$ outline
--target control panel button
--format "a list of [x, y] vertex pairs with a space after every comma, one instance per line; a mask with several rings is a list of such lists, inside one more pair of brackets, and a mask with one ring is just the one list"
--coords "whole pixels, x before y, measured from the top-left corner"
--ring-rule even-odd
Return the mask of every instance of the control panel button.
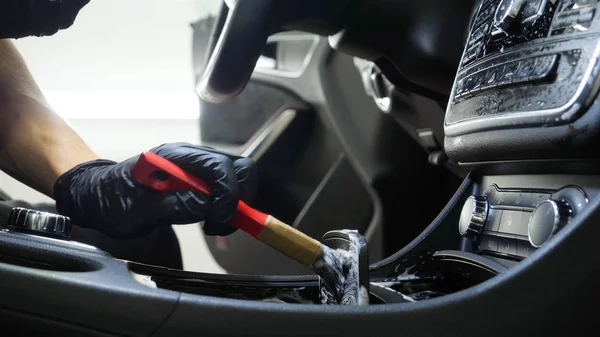
[[485, 79], [483, 84], [482, 89], [492, 88], [496, 86], [497, 76], [498, 72], [498, 68], [496, 67], [492, 67], [485, 72]]
[[501, 253], [511, 255], [517, 255], [517, 240], [513, 238], [511, 238], [499, 237], [498, 248], [498, 253]]
[[499, 4], [495, 13], [494, 20], [494, 24], [498, 32], [506, 32], [510, 29], [513, 24], [515, 20], [519, 15], [523, 7], [525, 0], [501, 0]]
[[502, 210], [494, 209], [490, 209], [488, 213], [488, 218], [486, 228], [486, 230], [494, 232], [498, 232], [502, 215], [503, 211]]
[[502, 233], [508, 233], [512, 234], [516, 233], [521, 225], [521, 211], [512, 211], [504, 210], [502, 214], [498, 231]]
[[535, 67], [532, 72], [530, 80], [543, 80], [548, 78], [554, 75], [554, 70], [555, 72], [558, 59], [558, 55], [552, 55], [550, 56], [544, 56], [537, 59]]
[[495, 205], [496, 203], [496, 198], [499, 192], [495, 185], [491, 185], [484, 191], [484, 195], [488, 200], [488, 201], [491, 205]]
[[471, 91], [477, 91], [481, 89], [483, 84], [484, 84], [486, 78], [485, 77], [486, 73], [484, 72], [479, 72], [479, 73], [472, 75], [473, 80], [472, 78], [473, 83], [472, 86]]
[[479, 54], [483, 46], [484, 45], [480, 42], [478, 43], [476, 43], [468, 49], [465, 55], [465, 58], [464, 63], [466, 63], [470, 61], [475, 59]]
[[536, 207], [542, 202], [548, 199], [550, 199], [551, 195], [546, 193], [533, 193], [532, 196], [532, 201], [531, 206], [535, 208]]
[[482, 26], [478, 28], [472, 33], [471, 38], [468, 45], [468, 48], [470, 48], [474, 45], [482, 42], [489, 29], [489, 24], [483, 24]]
[[522, 61], [521, 66], [516, 76], [518, 81], [527, 81], [531, 75], [535, 67], [536, 62], [536, 58], [530, 58], [530, 59]]
[[471, 76], [464, 78], [463, 83], [462, 92], [463, 94], [469, 92], [473, 89], [474, 82], [474, 78]]
[[519, 224], [520, 225], [516, 227], [514, 232], [512, 234], [519, 235], [526, 237], [528, 236], [528, 227], [529, 223], [532, 213], [530, 212], [522, 212]]
[[460, 95], [465, 91], [464, 88], [464, 79], [459, 79], [456, 86], [455, 93], [456, 95]]
[[490, 21], [492, 15], [493, 15], [495, 8], [488, 3], [488, 4], [483, 7], [478, 16], [474, 26], [476, 28], [480, 26], [484, 23], [486, 23]]
[[571, 11], [566, 11], [561, 13], [556, 17], [554, 18], [553, 23], [553, 27], [556, 28], [565, 28], [571, 26], [576, 23], [577, 23], [579, 15], [579, 11], [577, 10], [569, 10]]
[[512, 62], [505, 64], [504, 68], [501, 73], [500, 79], [499, 80], [499, 84], [511, 84], [514, 79], [515, 79], [520, 63], [519, 61], [515, 62]]
[[528, 0], [524, 7], [521, 15], [522, 19], [522, 23], [528, 23], [533, 22], [542, 16], [548, 0]]
[[504, 206], [525, 207], [531, 207], [531, 200], [532, 196], [531, 193], [521, 192], [498, 192], [495, 199], [494, 205]]
[[593, 20], [595, 13], [595, 8], [585, 7], [579, 11], [579, 14], [577, 18], [577, 22], [581, 24], [582, 23], [587, 23]]
[[530, 256], [535, 250], [535, 248], [527, 241], [521, 240], [517, 240], [517, 255], [525, 258]]
[[497, 252], [498, 250], [498, 237], [494, 236], [487, 235], [483, 235], [481, 239], [480, 246], [480, 250], [484, 251], [493, 252]]

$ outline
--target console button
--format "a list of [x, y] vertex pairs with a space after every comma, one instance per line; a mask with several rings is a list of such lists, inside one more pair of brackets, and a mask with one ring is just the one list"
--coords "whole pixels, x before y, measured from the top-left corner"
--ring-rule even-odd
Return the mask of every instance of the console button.
[[522, 61], [521, 65], [516, 76], [515, 81], [520, 82], [524, 82], [528, 81], [535, 67], [536, 62], [536, 58], [530, 58], [530, 59]]
[[472, 75], [473, 81], [471, 92], [475, 92], [480, 91], [485, 81], [486, 77], [486, 72], [484, 71], [485, 72], [480, 72], [476, 74]]
[[556, 67], [558, 56], [557, 55], [553, 55], [549, 56], [538, 57], [535, 67], [532, 72], [530, 80], [541, 80], [549, 78], [553, 74], [556, 69]]
[[511, 200], [513, 205], [519, 207], [529, 207], [531, 203], [531, 199], [532, 197], [531, 193], [525, 193], [515, 192], [510, 195]]
[[595, 8], [591, 8], [589, 7], [587, 8], [582, 8], [579, 12], [579, 14], [577, 18], [577, 22], [580, 23], [586, 23], [592, 21], [594, 17], [595, 12]]
[[515, 79], [519, 66], [520, 62], [518, 61], [516, 62], [511, 62], [504, 65], [504, 68], [500, 74], [499, 83], [500, 84], [510, 84]]
[[461, 95], [464, 91], [464, 79], [459, 79], [457, 83], [455, 93], [457, 95]]
[[498, 67], [494, 67], [489, 69], [485, 72], [485, 79], [482, 85], [482, 89], [492, 88], [492, 87], [496, 86], [497, 75], [498, 73]]
[[499, 230], [500, 223], [503, 211], [501, 210], [494, 209], [490, 209], [488, 213], [488, 217], [486, 229], [489, 231], [496, 232]]
[[495, 31], [504, 32], [508, 32], [515, 20], [519, 15], [525, 3], [525, 0], [501, 0], [496, 10], [494, 17], [494, 24], [497, 29]]
[[475, 43], [473, 46], [468, 49], [465, 55], [464, 63], [467, 63], [475, 59], [478, 55], [482, 48], [482, 44], [480, 41], [479, 43]]
[[532, 22], [536, 20], [543, 15], [546, 5], [548, 0], [530, 0], [526, 3], [522, 13], [522, 23]]
[[525, 258], [530, 256], [535, 250], [535, 249], [528, 241], [518, 240], [517, 241], [517, 255]]
[[513, 234], [520, 235], [526, 237], [528, 237], [528, 228], [532, 213], [528, 212], [523, 212], [522, 211], [520, 220], [517, 227], [515, 227]]
[[482, 251], [497, 252], [498, 250], [498, 237], [487, 235], [483, 235], [480, 244], [480, 250]]
[[499, 232], [506, 233], [514, 234], [518, 231], [521, 224], [521, 211], [512, 211], [504, 210], [501, 218], [499, 228]]
[[551, 198], [551, 195], [546, 193], [533, 193], [532, 196], [532, 201], [531, 206], [535, 208], [536, 207], [542, 202], [546, 200]]
[[576, 23], [577, 23], [579, 15], [579, 11], [577, 10], [571, 10], [569, 11], [563, 12], [558, 15], [553, 21], [553, 27], [558, 28], [563, 28], [571, 26]]
[[477, 53], [473, 52], [467, 52], [465, 55], [463, 62], [463, 64], [466, 64], [474, 60], [477, 55]]
[[494, 201], [494, 205], [504, 206], [525, 207], [530, 207], [532, 197], [530, 193], [518, 192], [498, 192]]
[[479, 14], [474, 26], [476, 28], [486, 22], [489, 22], [493, 13], [494, 9], [494, 7], [489, 5], [484, 8], [483, 8]]
[[484, 194], [487, 198], [489, 203], [493, 205], [497, 204], [496, 203], [496, 198], [499, 192], [495, 186], [496, 185], [491, 185], [493, 186], [489, 186], [484, 192]]
[[468, 45], [468, 48], [470, 48], [474, 45], [481, 42], [486, 34], [489, 28], [489, 24], [485, 24], [478, 28], [472, 33], [471, 38]]
[[500, 239], [499, 237], [498, 248], [498, 253], [502, 253], [510, 255], [517, 255], [517, 240], [513, 238], [507, 238], [501, 237]]
[[474, 80], [472, 76], [469, 76], [465, 78], [464, 77], [462, 85], [462, 89], [461, 93], [464, 94], [468, 93], [469, 92], [473, 89]]

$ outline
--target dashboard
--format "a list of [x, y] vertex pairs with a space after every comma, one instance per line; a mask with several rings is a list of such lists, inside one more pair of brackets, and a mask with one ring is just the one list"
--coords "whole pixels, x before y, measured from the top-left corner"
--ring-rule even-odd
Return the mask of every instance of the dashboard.
[[498, 0], [481, 1], [473, 20], [447, 109], [444, 123], [446, 153], [460, 163], [491, 161], [584, 158], [594, 157], [598, 128], [598, 111], [596, 98], [599, 86], [600, 21], [597, 14], [599, 1], [593, 0], [502, 1]]
[[446, 117], [446, 135], [453, 136], [462, 133], [488, 129], [510, 128], [516, 126], [548, 126], [567, 123], [579, 117], [589, 105], [597, 93], [596, 76], [598, 69], [598, 59], [600, 36], [600, 21], [596, 20], [597, 1], [508, 1], [488, 0], [483, 2], [476, 17], [467, 43]]

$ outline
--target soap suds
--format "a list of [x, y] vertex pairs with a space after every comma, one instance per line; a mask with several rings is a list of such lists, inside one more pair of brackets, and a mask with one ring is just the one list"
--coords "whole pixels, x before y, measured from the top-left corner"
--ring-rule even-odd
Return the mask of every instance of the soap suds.
[[367, 289], [360, 284], [359, 267], [359, 252], [357, 251], [358, 241], [354, 244], [350, 245], [350, 250], [337, 249], [335, 250], [323, 245], [320, 256], [314, 263], [312, 268], [321, 278], [321, 285], [320, 289], [322, 304], [328, 304], [353, 305], [364, 305], [369, 303], [369, 294]]

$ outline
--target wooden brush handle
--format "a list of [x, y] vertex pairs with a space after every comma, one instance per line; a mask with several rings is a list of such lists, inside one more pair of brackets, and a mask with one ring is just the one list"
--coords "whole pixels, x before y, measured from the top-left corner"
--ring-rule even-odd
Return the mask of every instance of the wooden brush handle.
[[261, 241], [300, 263], [306, 266], [311, 266], [320, 254], [322, 244], [318, 241], [312, 238], [300, 231], [286, 224], [271, 216], [268, 216], [264, 227], [257, 237]]
[[[251, 235], [289, 257], [306, 266], [311, 266], [320, 254], [322, 244], [298, 230], [282, 222], [271, 216], [255, 210], [240, 200], [236, 212], [231, 222], [231, 225]], [[150, 152], [146, 152], [141, 154], [133, 170], [133, 176], [135, 180], [155, 190], [164, 192], [188, 190], [198, 191], [210, 196], [211, 192], [210, 186], [200, 179], [159, 155]]]

